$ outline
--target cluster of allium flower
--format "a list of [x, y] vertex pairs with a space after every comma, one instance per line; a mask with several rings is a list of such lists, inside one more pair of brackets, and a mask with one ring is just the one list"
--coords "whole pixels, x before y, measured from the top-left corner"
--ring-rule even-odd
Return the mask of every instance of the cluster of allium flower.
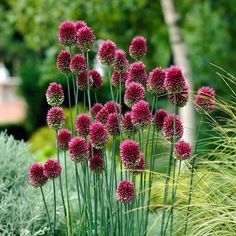
[[57, 146], [60, 150], [64, 151], [63, 150], [65, 151], [68, 150], [69, 146], [69, 143], [71, 139], [71, 131], [67, 129], [60, 129], [58, 133], [57, 142]]
[[124, 203], [128, 203], [132, 201], [135, 197], [135, 193], [134, 186], [132, 182], [128, 180], [122, 180], [119, 185], [116, 191], [116, 196], [117, 200], [122, 202]]
[[47, 88], [46, 95], [47, 103], [51, 106], [59, 106], [63, 103], [64, 99], [64, 94], [63, 89], [61, 85], [62, 84], [58, 84], [54, 82], [55, 83], [50, 83], [49, 87]]
[[129, 47], [129, 53], [131, 56], [132, 57], [137, 60], [144, 56], [146, 54], [147, 50], [147, 43], [145, 38], [141, 36], [136, 36], [136, 37], [132, 39], [131, 45]]
[[160, 94], [164, 93], [166, 89], [165, 88], [164, 84], [166, 72], [165, 70], [158, 67], [154, 69], [149, 73], [149, 74], [147, 82], [147, 89], [152, 93]]
[[147, 77], [146, 68], [144, 63], [140, 61], [139, 61], [131, 64], [129, 70], [129, 75], [127, 83], [134, 82], [141, 83], [139, 84], [145, 85], [147, 81]]
[[175, 144], [174, 155], [174, 157], [178, 160], [184, 160], [189, 159], [191, 155], [192, 149], [190, 144], [184, 141], [179, 141], [179, 142]]
[[65, 119], [63, 109], [60, 107], [54, 107], [50, 108], [47, 114], [47, 123], [49, 127], [55, 130], [58, 130], [64, 127], [65, 123]]
[[88, 114], [79, 114], [76, 119], [76, 121], [75, 125], [77, 134], [85, 137], [89, 134], [90, 125], [91, 123], [91, 119]]

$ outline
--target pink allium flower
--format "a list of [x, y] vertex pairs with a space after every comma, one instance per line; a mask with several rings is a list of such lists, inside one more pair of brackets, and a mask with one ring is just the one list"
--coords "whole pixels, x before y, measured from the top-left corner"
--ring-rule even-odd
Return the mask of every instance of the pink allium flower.
[[86, 61], [85, 57], [81, 54], [75, 54], [71, 60], [70, 65], [70, 69], [73, 73], [74, 72], [78, 74], [82, 74], [85, 70], [86, 72]]
[[97, 113], [96, 117], [96, 121], [103, 123], [101, 124], [106, 124], [107, 122], [108, 116], [109, 114], [106, 108], [104, 107]]
[[135, 126], [133, 124], [131, 118], [131, 112], [126, 112], [121, 121], [121, 127], [122, 131], [129, 135], [130, 135], [137, 132], [137, 130]]
[[134, 104], [139, 101], [144, 99], [145, 91], [144, 87], [140, 84], [135, 82], [132, 82], [128, 84], [127, 87], [125, 91], [124, 98], [124, 102], [128, 107], [132, 107], [133, 105]]
[[48, 112], [47, 115], [47, 123], [49, 127], [53, 129], [58, 130], [64, 127], [65, 123], [65, 119], [63, 111], [64, 110], [60, 107], [51, 107]]
[[94, 122], [90, 127], [90, 131], [89, 133], [91, 142], [93, 146], [93, 147], [98, 148], [102, 148], [105, 143], [106, 145], [106, 141], [107, 143], [109, 137], [107, 129], [104, 126], [101, 122]]
[[103, 172], [104, 168], [104, 163], [103, 158], [99, 155], [95, 155], [91, 158], [89, 158], [89, 166], [90, 170], [96, 173], [100, 173]]
[[89, 129], [91, 122], [91, 120], [88, 114], [79, 114], [76, 119], [76, 124], [75, 122], [76, 130], [77, 134], [85, 137], [89, 134]]
[[[184, 90], [178, 93], [170, 93], [168, 96], [171, 103], [174, 104], [175, 101], [177, 107], [184, 107], [186, 104], [188, 100], [189, 94], [189, 90], [188, 85], [185, 85], [183, 89]], [[175, 99], [174, 97], [175, 95]]]
[[57, 147], [61, 150], [68, 150], [70, 139], [71, 141], [71, 131], [70, 131], [67, 129], [60, 129], [58, 133], [57, 143]]
[[130, 56], [137, 60], [144, 56], [146, 54], [147, 50], [147, 43], [145, 38], [141, 36], [136, 36], [136, 37], [132, 39], [131, 45], [129, 47], [129, 52]]
[[85, 26], [81, 28], [77, 31], [77, 42], [78, 48], [82, 51], [89, 51], [94, 44], [96, 39], [92, 28]]
[[93, 115], [96, 116], [98, 113], [103, 107], [103, 105], [99, 103], [96, 103], [92, 106], [91, 110]]
[[106, 127], [110, 135], [114, 136], [118, 136], [120, 134], [119, 121], [117, 118], [117, 117], [116, 113], [112, 113], [108, 115], [107, 124], [106, 122]]
[[88, 155], [88, 145], [86, 141], [83, 137], [75, 137], [74, 139], [73, 137], [69, 143], [69, 153], [72, 161], [74, 161], [78, 163], [83, 161]]
[[29, 170], [28, 177], [30, 184], [35, 187], [41, 187], [47, 182], [48, 178], [44, 175], [43, 167], [44, 166], [39, 163], [33, 163]]
[[101, 87], [102, 87], [103, 83], [103, 79], [101, 74], [96, 70], [90, 70], [89, 73], [91, 84], [91, 88], [93, 89], [97, 89]]
[[131, 115], [132, 122], [134, 125], [135, 126], [139, 128], [143, 128], [149, 124], [152, 118], [152, 115], [150, 110], [149, 105], [146, 101], [142, 100], [136, 103], [132, 106]]
[[120, 104], [117, 103], [112, 101], [109, 101], [104, 104], [104, 108], [108, 111], [109, 114], [114, 113], [121, 113], [121, 109]]
[[57, 177], [61, 174], [62, 169], [60, 163], [55, 159], [54, 159], [51, 158], [47, 159], [43, 166], [44, 175], [48, 178], [51, 179], [53, 179]]
[[147, 82], [147, 89], [152, 93], [161, 94], [165, 92], [164, 82], [165, 80], [165, 74], [166, 74], [165, 70], [158, 67], [154, 69], [153, 69], [149, 74]]
[[135, 163], [131, 165], [125, 165], [125, 169], [130, 173], [135, 175], [144, 172], [146, 165], [146, 163], [144, 157], [142, 153], [140, 153], [139, 157]]
[[115, 71], [114, 71], [112, 75], [111, 81], [112, 79], [112, 85], [115, 87], [119, 88], [120, 84], [120, 78], [121, 80], [121, 87], [124, 87], [127, 80], [128, 80], [129, 72], [125, 71], [120, 73], [121, 72]]
[[215, 108], [215, 97], [216, 95], [214, 89], [213, 89], [209, 87], [205, 86], [206, 87], [201, 87], [198, 91], [194, 101], [197, 111], [201, 113], [205, 111], [208, 112], [212, 112]]
[[65, 73], [69, 73], [70, 71], [70, 53], [67, 51], [60, 51], [57, 57], [57, 68], [60, 72]]
[[124, 164], [124, 165], [133, 166], [136, 162], [138, 159], [140, 155], [140, 151], [139, 146], [137, 142], [133, 140], [124, 140], [120, 145], [120, 153], [121, 159]]
[[143, 62], [139, 61], [137, 62], [135, 62], [130, 65], [129, 73], [129, 77], [127, 83], [134, 82], [140, 83], [144, 86], [146, 84], [147, 78], [146, 68]]
[[153, 118], [153, 122], [155, 127], [159, 130], [163, 128], [163, 124], [165, 119], [168, 115], [167, 111], [163, 109], [158, 109], [160, 110], [157, 110]]
[[76, 38], [77, 40], [76, 33], [76, 28], [74, 22], [70, 21], [65, 21], [61, 23], [59, 27], [59, 35], [58, 33], [59, 41], [60, 43], [66, 46], [71, 46], [76, 43]]
[[186, 81], [183, 75], [181, 68], [177, 66], [170, 66], [166, 71], [166, 75], [165, 79], [164, 84], [165, 87], [168, 92], [181, 92], [186, 85]]
[[114, 63], [113, 64], [114, 69], [120, 72], [123, 72], [127, 70], [129, 66], [129, 63], [126, 57], [126, 55], [124, 51], [119, 49], [117, 50], [116, 50]]
[[190, 144], [184, 141], [179, 141], [179, 142], [175, 144], [174, 155], [174, 157], [178, 160], [184, 160], [189, 159], [191, 155], [192, 149]]
[[83, 27], [87, 26], [87, 23], [84, 21], [80, 20], [75, 22], [75, 27], [77, 31]]
[[170, 141], [174, 140], [174, 119], [175, 121], [175, 141], [177, 141], [182, 138], [183, 132], [183, 125], [179, 117], [180, 116], [176, 116], [175, 118], [174, 114], [170, 114], [164, 119], [162, 131], [164, 136], [166, 140]]
[[135, 197], [135, 192], [134, 187], [132, 182], [128, 180], [122, 180], [119, 185], [116, 191], [116, 198], [117, 200], [122, 202], [124, 203], [128, 203], [132, 201]]
[[[85, 71], [81, 74], [77, 76], [77, 84], [79, 89], [83, 91], [87, 89], [87, 70]], [[90, 78], [89, 76], [89, 83], [91, 86], [92, 82]]]
[[115, 59], [116, 46], [114, 42], [110, 40], [105, 40], [107, 41], [102, 42], [99, 47], [98, 52], [98, 60], [99, 60], [101, 64], [111, 66]]
[[103, 155], [103, 151], [102, 148], [97, 148], [93, 147], [91, 142], [90, 140], [88, 145], [89, 147], [89, 159], [96, 155], [99, 156], [101, 156], [101, 159]]
[[51, 106], [59, 106], [63, 103], [64, 99], [64, 94], [63, 89], [61, 85], [62, 84], [58, 84], [54, 82], [55, 83], [50, 83], [50, 84], [47, 89], [46, 94], [47, 103]]

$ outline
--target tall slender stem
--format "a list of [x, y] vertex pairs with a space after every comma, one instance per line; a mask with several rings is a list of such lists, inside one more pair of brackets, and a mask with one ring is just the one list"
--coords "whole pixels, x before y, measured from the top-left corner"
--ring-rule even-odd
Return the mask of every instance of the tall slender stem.
[[55, 181], [56, 180], [52, 179], [53, 183], [53, 190], [54, 204], [54, 216], [53, 231], [53, 235], [55, 236], [56, 235], [55, 230], [56, 232], [56, 192], [55, 185]]
[[72, 134], [73, 135], [74, 135], [74, 131], [73, 120], [72, 109], [71, 100], [70, 87], [69, 78], [67, 75], [67, 82], [68, 96], [69, 105], [70, 119], [70, 127]]
[[91, 100], [90, 91], [90, 87], [89, 72], [89, 56], [87, 51], [86, 53], [87, 67], [87, 96], [88, 98], [89, 112], [91, 118]]

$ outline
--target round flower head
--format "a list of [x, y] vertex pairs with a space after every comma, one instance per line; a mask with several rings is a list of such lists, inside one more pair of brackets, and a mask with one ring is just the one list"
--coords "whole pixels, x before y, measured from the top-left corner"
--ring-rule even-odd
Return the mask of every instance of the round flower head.
[[169, 99], [172, 104], [176, 103], [176, 106], [179, 107], [184, 107], [186, 104], [188, 100], [189, 92], [189, 90], [188, 85], [185, 85], [183, 89], [184, 90], [178, 93], [171, 93], [168, 95]]
[[57, 177], [61, 174], [62, 169], [60, 163], [55, 159], [50, 158], [44, 163], [43, 168], [44, 174], [47, 178], [52, 179], [56, 178]]
[[155, 127], [159, 130], [161, 130], [163, 128], [163, 124], [165, 119], [168, 115], [167, 111], [163, 109], [158, 109], [160, 110], [157, 110], [153, 118], [153, 123]]
[[158, 67], [154, 69], [153, 69], [149, 74], [147, 82], [147, 87], [148, 91], [152, 93], [161, 94], [165, 92], [164, 82], [165, 78], [165, 70]]
[[[162, 131], [164, 136], [166, 140], [170, 141], [174, 140], [174, 133], [175, 135], [175, 141], [177, 141], [182, 138], [183, 132], [183, 126], [181, 121], [179, 117], [180, 116], [176, 116], [175, 118], [174, 114], [170, 114], [164, 119]], [[174, 119], [175, 121], [175, 133], [174, 130]]]
[[74, 139], [73, 137], [69, 143], [69, 153], [72, 161], [74, 161], [78, 163], [83, 161], [88, 155], [88, 145], [86, 141], [83, 137], [75, 137]]
[[133, 140], [124, 140], [120, 145], [120, 153], [121, 159], [124, 164], [124, 165], [133, 166], [139, 158], [140, 152], [139, 146], [137, 142]]
[[114, 71], [112, 75], [111, 81], [112, 79], [112, 85], [115, 87], [119, 88], [120, 84], [120, 79], [121, 81], [121, 87], [124, 87], [126, 82], [128, 79], [129, 73], [126, 71], [119, 73], [121, 72], [115, 71]]
[[89, 134], [89, 129], [91, 122], [91, 120], [88, 114], [79, 114], [76, 119], [76, 125], [75, 123], [76, 129], [77, 134], [85, 137]]
[[99, 173], [103, 172], [104, 168], [104, 163], [103, 158], [99, 155], [94, 155], [93, 157], [89, 159], [89, 166], [90, 170], [96, 173]]
[[179, 141], [179, 142], [175, 144], [174, 155], [174, 157], [178, 160], [184, 160], [189, 159], [191, 155], [192, 149], [190, 144], [184, 141]]
[[103, 152], [102, 148], [97, 148], [93, 147], [91, 142], [90, 140], [88, 145], [89, 147], [89, 159], [95, 156], [100, 156], [102, 159], [103, 153]]
[[57, 68], [60, 72], [65, 73], [69, 73], [70, 71], [70, 53], [67, 51], [60, 51], [57, 57]]
[[110, 135], [114, 136], [118, 136], [120, 133], [119, 122], [117, 118], [117, 115], [114, 113], [110, 113], [112, 114], [109, 114], [106, 125], [108, 131]]
[[132, 201], [133, 200], [135, 196], [135, 192], [134, 187], [132, 182], [128, 180], [122, 180], [119, 185], [116, 191], [116, 198], [119, 202], [120, 201], [124, 203], [128, 203]]
[[65, 21], [61, 23], [59, 27], [59, 35], [58, 33], [59, 38], [59, 42], [63, 45], [67, 46], [71, 46], [76, 43], [76, 37], [77, 39], [76, 32], [76, 28], [74, 22], [70, 21]]
[[139, 174], [143, 172], [144, 172], [146, 165], [146, 163], [144, 157], [142, 153], [140, 153], [139, 157], [136, 162], [132, 165], [125, 165], [125, 168], [129, 173], [134, 174]]
[[215, 106], [215, 93], [214, 89], [211, 88], [206, 86], [205, 87], [201, 87], [198, 91], [194, 101], [197, 111], [201, 113], [205, 111], [206, 112], [212, 112], [214, 110]]
[[89, 26], [85, 26], [81, 28], [77, 31], [77, 42], [78, 48], [82, 51], [89, 51], [94, 44], [96, 39], [94, 34], [92, 28], [88, 27]]
[[87, 26], [87, 23], [84, 21], [80, 20], [75, 22], [75, 27], [77, 31], [83, 27]]
[[58, 84], [54, 82], [55, 83], [50, 83], [50, 84], [47, 89], [46, 94], [47, 103], [51, 106], [59, 106], [63, 103], [64, 99], [64, 94], [63, 89], [61, 85], [62, 84]]
[[60, 129], [58, 133], [57, 143], [57, 147], [61, 150], [68, 150], [70, 139], [71, 141], [71, 131], [70, 131], [67, 129]]
[[35, 187], [41, 187], [47, 182], [48, 178], [44, 175], [43, 167], [44, 166], [39, 163], [36, 163], [32, 164], [32, 165], [29, 170], [28, 177], [30, 184]]
[[127, 87], [125, 91], [124, 98], [124, 102], [128, 107], [132, 107], [133, 105], [134, 104], [139, 101], [144, 99], [145, 91], [144, 87], [140, 84], [135, 82], [132, 82], [128, 84]]
[[93, 146], [93, 147], [98, 148], [102, 148], [105, 143], [106, 145], [106, 141], [107, 143], [109, 137], [107, 129], [104, 126], [101, 122], [94, 122], [90, 127], [90, 131], [89, 133], [91, 142]]
[[121, 72], [123, 72], [127, 70], [129, 66], [129, 63], [126, 57], [126, 55], [124, 51], [119, 49], [117, 51], [116, 49], [115, 55], [115, 59], [113, 64], [113, 68], [118, 71]]
[[166, 75], [165, 79], [164, 84], [165, 87], [168, 92], [181, 92], [186, 85], [186, 81], [184, 77], [181, 68], [177, 66], [170, 66], [166, 71]]
[[96, 116], [98, 113], [103, 107], [103, 105], [99, 103], [96, 103], [92, 106], [91, 110], [93, 115]]
[[136, 37], [132, 39], [131, 45], [129, 47], [129, 53], [131, 57], [137, 60], [144, 56], [146, 54], [147, 50], [147, 43], [145, 38], [141, 36], [136, 36]]
[[122, 131], [129, 135], [130, 135], [137, 132], [137, 130], [135, 126], [133, 124], [131, 118], [131, 112], [126, 112], [121, 121], [121, 125]]
[[96, 117], [96, 121], [103, 123], [101, 124], [106, 124], [108, 117], [109, 114], [106, 108], [104, 107], [97, 113]]
[[91, 83], [91, 87], [92, 89], [96, 89], [100, 88], [103, 84], [103, 79], [100, 73], [96, 70], [90, 70], [89, 73]]
[[70, 65], [70, 69], [73, 73], [74, 72], [78, 74], [82, 74], [86, 69], [86, 60], [84, 56], [80, 54], [75, 54], [73, 58], [71, 60]]
[[[85, 70], [81, 75], [80, 73], [77, 77], [77, 80], [78, 88], [83, 91], [87, 89], [87, 70]], [[91, 79], [90, 78], [89, 76], [89, 85], [93, 84], [92, 83]]]
[[143, 62], [139, 61], [137, 62], [135, 62], [130, 65], [129, 73], [129, 77], [127, 83], [134, 82], [136, 82], [142, 84], [144, 86], [146, 84], [147, 78], [146, 68]]
[[65, 123], [65, 120], [63, 110], [61, 107], [51, 107], [48, 112], [47, 115], [47, 123], [49, 127], [53, 129], [58, 130], [64, 127]]
[[120, 113], [121, 111], [120, 103], [119, 105], [118, 103], [111, 101], [109, 101], [105, 103], [104, 107], [108, 112], [109, 114], [114, 113]]
[[115, 43], [110, 40], [105, 40], [107, 41], [102, 42], [99, 47], [98, 52], [98, 60], [99, 60], [101, 64], [111, 66], [114, 61], [115, 57], [116, 47]]
[[138, 128], [143, 128], [147, 126], [150, 122], [152, 118], [152, 115], [150, 110], [149, 105], [146, 101], [142, 100], [136, 103], [132, 106], [131, 115], [132, 123]]

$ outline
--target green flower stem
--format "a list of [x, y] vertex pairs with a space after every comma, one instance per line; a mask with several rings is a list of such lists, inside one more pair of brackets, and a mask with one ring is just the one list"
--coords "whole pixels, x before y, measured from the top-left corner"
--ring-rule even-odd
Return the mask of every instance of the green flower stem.
[[94, 188], [94, 213], [95, 229], [95, 235], [98, 235], [98, 226], [97, 217], [98, 219], [97, 214], [97, 193], [98, 195], [97, 188], [97, 181], [96, 174], [95, 172], [93, 176]]
[[[75, 167], [76, 182], [77, 195], [78, 201], [79, 213], [81, 218], [81, 216], [82, 210], [80, 197], [80, 193], [79, 184], [80, 178], [79, 176], [77, 163], [76, 162], [74, 163]], [[82, 189], [81, 190], [82, 192]]]
[[53, 231], [53, 235], [55, 236], [56, 235], [55, 230], [56, 232], [56, 192], [55, 185], [55, 181], [56, 180], [52, 179], [53, 183], [53, 189], [54, 203], [54, 216]]
[[45, 198], [44, 193], [42, 187], [40, 187], [41, 192], [44, 204], [48, 219], [49, 228], [50, 230], [50, 234], [53, 235], [53, 231], [52, 230], [50, 217], [48, 209]]
[[69, 78], [67, 75], [67, 82], [68, 96], [69, 105], [70, 119], [70, 129], [72, 133], [73, 136], [74, 134], [73, 118], [72, 111], [71, 100], [70, 87]]

